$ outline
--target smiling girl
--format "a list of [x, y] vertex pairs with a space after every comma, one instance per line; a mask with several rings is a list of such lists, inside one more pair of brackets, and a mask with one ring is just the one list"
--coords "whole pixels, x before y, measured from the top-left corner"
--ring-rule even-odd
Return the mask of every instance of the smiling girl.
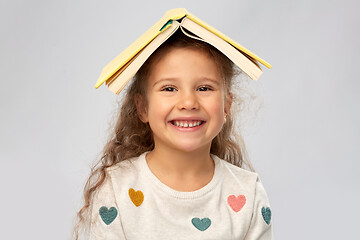
[[179, 30], [156, 50], [139, 70], [127, 92], [113, 134], [105, 147], [101, 160], [94, 168], [84, 190], [85, 204], [78, 214], [80, 218], [78, 227], [87, 225], [91, 240], [104, 239], [109, 240], [132, 239], [207, 239], [272, 240], [271, 211], [267, 195], [257, 173], [241, 168], [246, 164], [244, 143], [236, 140], [232, 133], [233, 119], [231, 108], [233, 102], [232, 83], [236, 70], [233, 63], [219, 51], [206, 43], [187, 37]]

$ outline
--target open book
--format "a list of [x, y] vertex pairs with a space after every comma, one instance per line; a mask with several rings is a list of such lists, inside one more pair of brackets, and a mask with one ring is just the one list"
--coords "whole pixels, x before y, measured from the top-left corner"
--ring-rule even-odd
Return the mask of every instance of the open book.
[[257, 80], [263, 72], [257, 64], [258, 62], [271, 69], [271, 65], [248, 50], [212, 27], [189, 13], [183, 8], [169, 10], [159, 22], [158, 22], [143, 35], [107, 65], [104, 68], [95, 87], [97, 88], [105, 82], [113, 93], [119, 94], [144, 63], [158, 47], [162, 45], [166, 40], [180, 28], [183, 33], [188, 36], [208, 43], [218, 49], [232, 61], [245, 73], [253, 80]]

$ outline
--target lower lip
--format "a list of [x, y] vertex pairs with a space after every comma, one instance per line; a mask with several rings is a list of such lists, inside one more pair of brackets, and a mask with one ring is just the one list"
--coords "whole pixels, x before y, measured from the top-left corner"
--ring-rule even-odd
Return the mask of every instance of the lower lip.
[[186, 127], [188, 128], [182, 127], [178, 127], [174, 125], [170, 122], [169, 123], [171, 126], [172, 127], [177, 130], [183, 132], [193, 132], [198, 130], [204, 126], [206, 122], [204, 122], [200, 125], [195, 127]]

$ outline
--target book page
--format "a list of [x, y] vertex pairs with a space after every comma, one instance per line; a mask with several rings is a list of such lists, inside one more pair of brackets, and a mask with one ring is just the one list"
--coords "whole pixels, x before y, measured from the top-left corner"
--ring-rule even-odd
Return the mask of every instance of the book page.
[[164, 43], [179, 27], [180, 23], [176, 21], [173, 21], [170, 27], [162, 32], [155, 38], [141, 51], [139, 53], [125, 69], [123, 69], [121, 73], [108, 84], [109, 89], [118, 95], [121, 91], [136, 73], [140, 68], [156, 49]]
[[188, 30], [198, 36], [206, 42], [210, 44], [219, 50], [238, 66], [242, 71], [248, 75], [251, 79], [256, 80], [259, 78], [263, 71], [247, 57], [249, 55], [245, 55], [236, 48], [229, 43], [224, 40], [208, 30], [194, 22], [186, 17], [182, 19], [181, 25]]

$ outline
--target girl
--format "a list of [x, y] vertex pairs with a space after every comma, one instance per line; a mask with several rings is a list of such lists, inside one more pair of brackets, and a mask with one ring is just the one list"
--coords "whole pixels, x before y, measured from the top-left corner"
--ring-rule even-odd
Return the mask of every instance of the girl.
[[79, 229], [87, 229], [91, 240], [104, 239], [109, 240], [132, 239], [226, 239], [267, 240], [272, 239], [271, 211], [266, 193], [256, 173], [241, 168], [246, 164], [251, 167], [246, 161], [244, 144], [232, 135], [233, 119], [231, 108], [233, 100], [232, 83], [236, 70], [232, 62], [219, 51], [206, 43], [187, 37], [179, 30], [167, 40], [146, 62], [137, 73], [125, 96], [114, 132], [106, 146], [100, 162], [94, 168], [84, 190], [85, 204], [78, 214], [80, 220], [75, 231], [77, 240]]

